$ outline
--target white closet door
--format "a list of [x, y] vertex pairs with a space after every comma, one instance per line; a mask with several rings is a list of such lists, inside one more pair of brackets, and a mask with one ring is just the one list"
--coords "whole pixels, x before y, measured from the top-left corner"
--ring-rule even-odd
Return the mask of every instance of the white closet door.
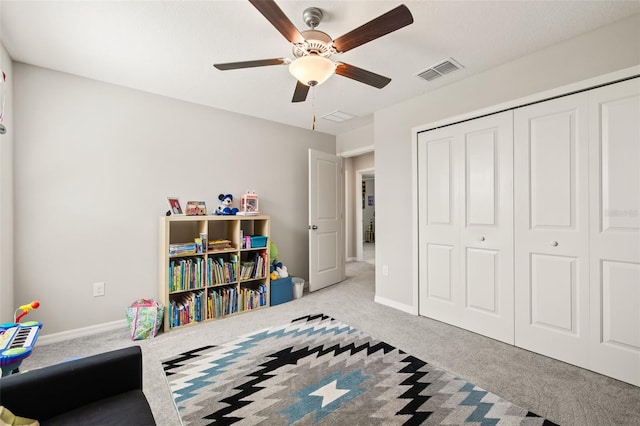
[[590, 348], [592, 369], [615, 378], [640, 386], [640, 79], [601, 88], [590, 92], [591, 212], [591, 329]]
[[515, 345], [580, 366], [588, 368], [589, 312], [588, 155], [588, 93], [581, 93], [517, 109], [514, 116], [515, 259]]
[[418, 137], [419, 245], [419, 314], [448, 323], [461, 326], [458, 321], [459, 253], [459, 208], [460, 202], [458, 193], [459, 181], [459, 158], [460, 134], [455, 125], [422, 133]]
[[513, 115], [510, 111], [423, 133], [418, 137], [419, 179], [420, 314], [436, 319], [512, 344], [514, 340], [513, 294], [513, 188], [512, 183]]

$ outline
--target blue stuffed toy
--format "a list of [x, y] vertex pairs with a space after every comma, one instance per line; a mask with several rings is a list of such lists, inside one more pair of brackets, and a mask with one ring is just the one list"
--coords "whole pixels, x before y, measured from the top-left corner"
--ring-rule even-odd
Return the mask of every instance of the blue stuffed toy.
[[230, 194], [221, 194], [217, 197], [220, 201], [220, 204], [215, 211], [215, 215], [235, 215], [240, 209], [231, 206], [234, 197]]

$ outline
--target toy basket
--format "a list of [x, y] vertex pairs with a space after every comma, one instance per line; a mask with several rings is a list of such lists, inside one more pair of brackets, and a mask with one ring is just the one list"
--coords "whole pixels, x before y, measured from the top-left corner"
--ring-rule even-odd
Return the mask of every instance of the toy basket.
[[164, 311], [163, 304], [152, 299], [138, 299], [126, 308], [126, 316], [130, 331], [132, 340], [141, 340], [156, 336], [162, 324]]

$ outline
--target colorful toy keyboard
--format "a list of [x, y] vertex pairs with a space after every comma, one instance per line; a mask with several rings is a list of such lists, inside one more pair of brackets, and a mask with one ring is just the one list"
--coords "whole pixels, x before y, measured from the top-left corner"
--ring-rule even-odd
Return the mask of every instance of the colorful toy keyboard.
[[6, 376], [17, 370], [22, 361], [30, 355], [38, 337], [42, 324], [35, 321], [19, 323], [0, 324], [0, 366], [2, 370], [2, 376]]

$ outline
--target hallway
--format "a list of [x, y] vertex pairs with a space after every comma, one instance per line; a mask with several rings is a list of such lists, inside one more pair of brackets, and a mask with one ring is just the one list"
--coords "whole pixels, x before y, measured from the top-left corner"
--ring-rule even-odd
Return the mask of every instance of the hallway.
[[375, 265], [375, 243], [370, 243], [367, 242], [363, 243], [363, 261]]

